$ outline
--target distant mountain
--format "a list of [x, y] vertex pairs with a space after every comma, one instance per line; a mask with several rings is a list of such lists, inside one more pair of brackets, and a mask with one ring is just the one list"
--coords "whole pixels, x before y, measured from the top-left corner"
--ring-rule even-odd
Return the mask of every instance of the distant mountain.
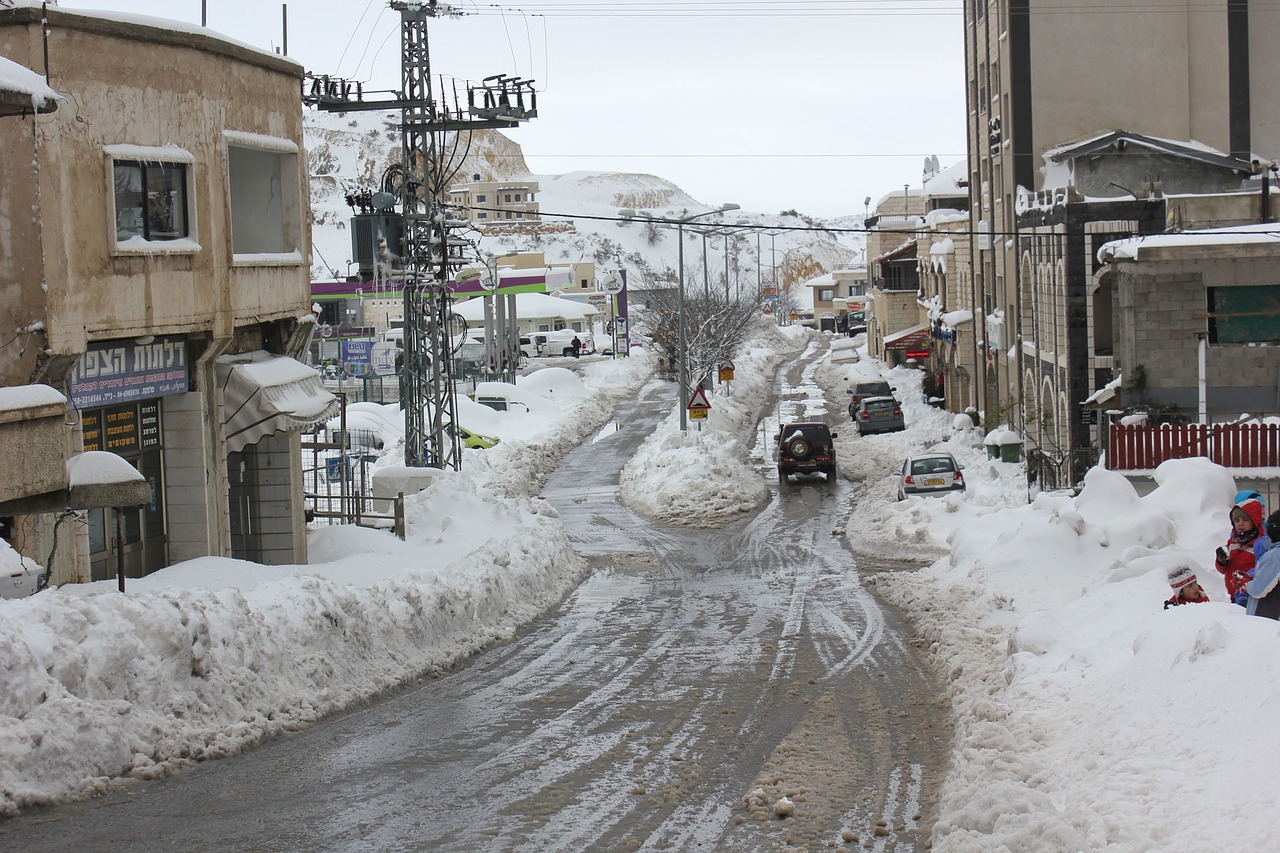
[[[660, 218], [680, 218], [711, 209], [665, 179], [649, 174], [581, 171], [558, 175], [531, 175], [519, 145], [495, 130], [472, 133], [469, 145], [456, 148], [455, 181], [521, 179], [538, 181], [542, 225], [504, 226], [504, 231], [473, 235], [482, 251], [500, 254], [514, 249], [545, 252], [548, 262], [591, 260], [604, 267], [626, 267], [633, 287], [675, 278], [677, 251], [674, 227], [636, 221], [619, 221], [619, 210], [628, 208]], [[380, 190], [387, 170], [400, 162], [399, 114], [306, 112], [305, 130], [313, 219], [312, 278], [325, 281], [345, 277], [352, 254], [348, 223], [353, 212], [345, 197], [354, 190]], [[776, 232], [778, 228], [861, 228], [860, 215], [822, 223], [802, 215], [756, 214], [739, 209], [686, 226], [685, 261], [687, 282], [724, 287], [725, 235], [704, 236], [691, 230], [745, 224], [775, 232], [741, 229], [728, 236], [728, 263], [730, 284], [748, 289], [771, 280], [774, 265], [799, 264], [807, 277], [858, 263], [863, 245], [862, 234], [841, 234], [820, 230]]]

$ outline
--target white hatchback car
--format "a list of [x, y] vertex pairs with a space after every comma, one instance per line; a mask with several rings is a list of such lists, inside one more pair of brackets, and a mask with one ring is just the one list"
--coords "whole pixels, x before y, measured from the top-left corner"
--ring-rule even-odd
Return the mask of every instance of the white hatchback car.
[[940, 452], [928, 452], [910, 456], [904, 461], [898, 485], [897, 500], [904, 500], [908, 495], [941, 493], [956, 491], [965, 492], [966, 487], [962, 472], [963, 467], [950, 453]]

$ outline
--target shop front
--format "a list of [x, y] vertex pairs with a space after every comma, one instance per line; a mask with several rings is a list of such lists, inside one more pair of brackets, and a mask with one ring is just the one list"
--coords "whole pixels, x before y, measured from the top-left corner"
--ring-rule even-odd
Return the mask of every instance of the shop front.
[[[151, 500], [142, 506], [121, 508], [95, 508], [87, 511], [92, 581], [112, 578], [122, 563], [126, 577], [139, 577], [168, 565], [164, 449], [164, 397], [188, 392], [189, 378], [186, 341], [180, 337], [139, 340], [92, 343], [73, 371], [69, 383], [70, 399], [78, 412], [84, 451], [107, 451], [122, 457], [140, 472], [150, 487]], [[116, 512], [123, 513], [117, 524]]]

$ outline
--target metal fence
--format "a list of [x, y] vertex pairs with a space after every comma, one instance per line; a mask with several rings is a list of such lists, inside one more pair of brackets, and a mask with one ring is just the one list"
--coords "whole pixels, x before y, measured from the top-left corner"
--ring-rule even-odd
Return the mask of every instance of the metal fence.
[[369, 430], [326, 430], [303, 435], [302, 454], [304, 494], [308, 527], [315, 528], [331, 525], [355, 525], [390, 530], [403, 540], [405, 533], [403, 496], [385, 499], [373, 497], [372, 480], [373, 464], [378, 455], [362, 450], [373, 446], [376, 438]]

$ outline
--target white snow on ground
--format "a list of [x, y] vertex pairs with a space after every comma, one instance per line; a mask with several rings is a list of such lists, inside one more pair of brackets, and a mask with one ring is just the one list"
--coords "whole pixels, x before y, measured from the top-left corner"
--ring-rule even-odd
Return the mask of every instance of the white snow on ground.
[[[1228, 604], [1211, 553], [1227, 536], [1227, 511], [1236, 487], [1227, 471], [1204, 460], [1169, 462], [1157, 470], [1158, 489], [1140, 498], [1124, 478], [1095, 469], [1079, 496], [1028, 493], [1022, 465], [988, 460], [980, 432], [923, 403], [915, 370], [825, 361], [814, 374], [833, 410], [843, 409], [845, 386], [855, 371], [881, 371], [897, 389], [909, 426], [903, 433], [862, 437], [837, 417], [839, 468], [857, 487], [846, 533], [854, 554], [916, 560], [929, 566], [865, 579], [914, 619], [952, 699], [956, 738], [932, 842], [934, 851], [1051, 850], [1271, 850], [1274, 792], [1280, 789], [1280, 735], [1270, 721], [1280, 709], [1280, 625]], [[157, 776], [198, 758], [230, 754], [269, 734], [300, 727], [367, 694], [455, 665], [477, 650], [502, 641], [564, 597], [584, 572], [553, 509], [533, 497], [567, 449], [598, 434], [618, 401], [650, 381], [653, 362], [641, 351], [634, 359], [583, 364], [583, 381], [557, 374], [526, 380], [520, 390], [553, 398], [559, 411], [473, 414], [488, 421], [468, 426], [503, 439], [497, 448], [468, 452], [463, 473], [448, 473], [409, 503], [409, 540], [403, 543], [379, 531], [335, 527], [314, 533], [309, 566], [267, 567], [211, 557], [171, 567], [116, 592], [114, 581], [56, 589], [0, 604], [0, 802], [5, 812], [103, 790], [115, 779]], [[680, 436], [674, 411], [623, 472], [623, 497], [640, 512], [710, 526], [761, 504], [767, 491], [748, 459], [776, 364], [820, 338], [804, 330], [770, 330], [737, 359], [733, 386], [717, 386], [710, 419]], [[924, 446], [944, 446], [966, 465], [967, 494], [895, 500], [894, 475], [906, 454]], [[1214, 601], [1162, 611], [1168, 566], [1192, 564]]]

